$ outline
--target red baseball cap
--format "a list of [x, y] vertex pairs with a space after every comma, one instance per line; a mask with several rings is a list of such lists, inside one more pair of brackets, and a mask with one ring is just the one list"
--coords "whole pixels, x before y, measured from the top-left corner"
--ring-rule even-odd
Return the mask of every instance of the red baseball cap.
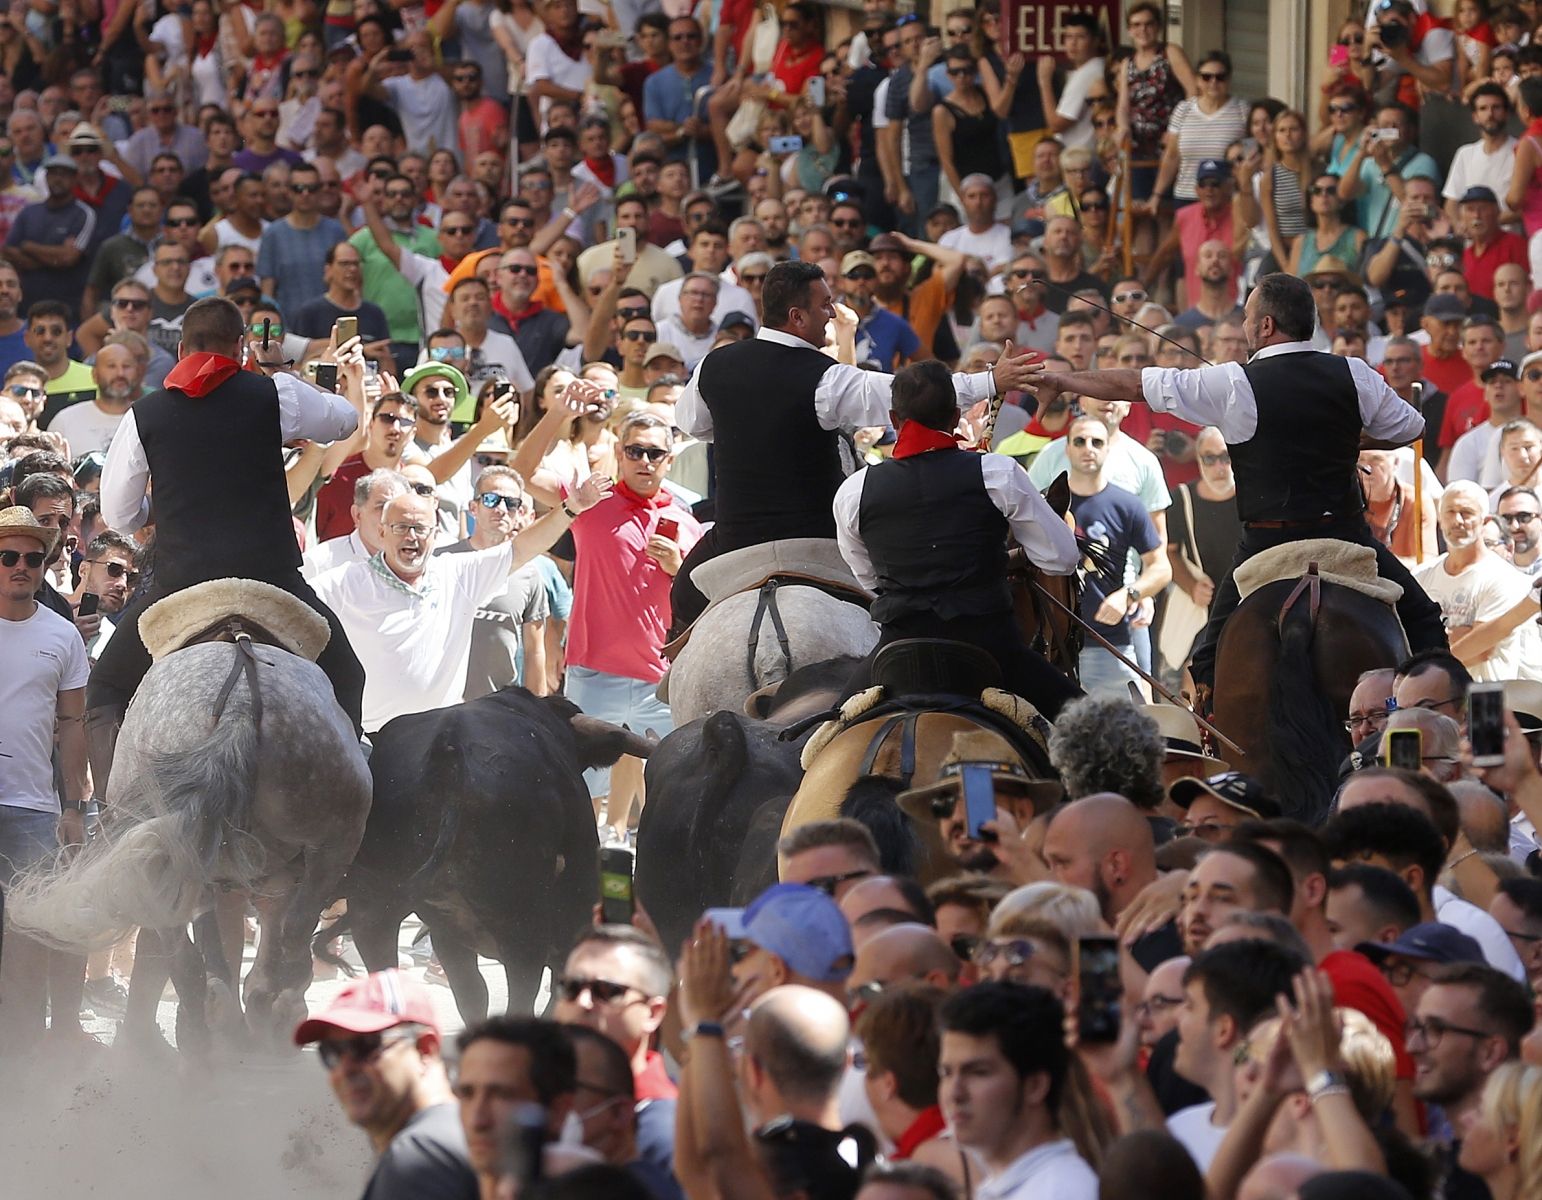
[[439, 1026], [429, 994], [422, 983], [395, 968], [371, 973], [346, 985], [319, 1015], [300, 1022], [292, 1037], [297, 1046], [321, 1040], [334, 1030], [357, 1034], [380, 1032], [407, 1023], [420, 1024], [439, 1034]]

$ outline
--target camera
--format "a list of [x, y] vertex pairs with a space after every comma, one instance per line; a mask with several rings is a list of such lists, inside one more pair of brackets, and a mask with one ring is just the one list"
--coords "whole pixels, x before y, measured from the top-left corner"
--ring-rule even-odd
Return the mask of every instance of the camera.
[[1170, 430], [1165, 432], [1163, 442], [1163, 448], [1165, 456], [1174, 459], [1179, 459], [1189, 448], [1191, 443], [1188, 435], [1180, 430]]
[[1407, 26], [1399, 22], [1388, 22], [1384, 21], [1378, 25], [1379, 36], [1382, 46], [1389, 48], [1401, 47], [1409, 43], [1410, 32]]

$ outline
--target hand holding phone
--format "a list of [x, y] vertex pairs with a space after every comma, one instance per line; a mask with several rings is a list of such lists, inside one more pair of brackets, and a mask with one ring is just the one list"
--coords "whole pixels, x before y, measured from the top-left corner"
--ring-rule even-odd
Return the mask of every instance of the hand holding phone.
[[976, 841], [991, 842], [996, 840], [994, 834], [981, 828], [985, 823], [994, 821], [997, 816], [992, 769], [988, 764], [966, 764], [960, 766], [959, 775], [965, 806], [967, 836]]
[[1473, 766], [1490, 767], [1503, 765], [1505, 740], [1505, 699], [1503, 682], [1472, 683], [1468, 690], [1468, 729]]
[[635, 907], [633, 888], [633, 853], [625, 846], [605, 846], [599, 850], [601, 919], [604, 923], [630, 925]]
[[334, 345], [339, 346], [358, 336], [358, 320], [356, 316], [342, 316], [337, 319], [334, 329], [335, 335]]
[[1417, 729], [1395, 729], [1386, 731], [1383, 735], [1382, 756], [1386, 766], [1417, 772], [1422, 769], [1422, 732]]
[[1112, 1044], [1118, 1040], [1121, 1026], [1121, 1000], [1123, 989], [1119, 971], [1119, 943], [1115, 936], [1094, 935], [1077, 938], [1075, 950], [1075, 971], [1078, 989], [1077, 1020], [1079, 1041], [1089, 1044]]
[[317, 387], [327, 390], [336, 391], [338, 378], [338, 367], [336, 363], [322, 363], [315, 364], [315, 382]]
[[678, 539], [679, 529], [679, 521], [669, 518], [660, 518], [655, 529], [655, 534], [660, 537], [673, 542]]
[[636, 263], [638, 255], [638, 242], [636, 228], [628, 227], [617, 230], [617, 239], [621, 261], [624, 265], [631, 265]]
[[77, 616], [88, 616], [99, 612], [100, 599], [99, 595], [87, 592], [82, 594], [77, 610]]

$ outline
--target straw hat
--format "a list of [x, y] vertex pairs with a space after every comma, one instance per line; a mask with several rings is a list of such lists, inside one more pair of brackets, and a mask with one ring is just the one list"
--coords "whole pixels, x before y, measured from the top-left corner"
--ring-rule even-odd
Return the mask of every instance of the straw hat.
[[1151, 704], [1142, 707], [1142, 712], [1156, 723], [1166, 747], [1165, 758], [1189, 760], [1202, 769], [1202, 774], [1209, 775], [1229, 770], [1230, 765], [1205, 753], [1200, 728], [1192, 713], [1185, 709], [1169, 704]]
[[961, 781], [961, 769], [965, 764], [990, 766], [994, 789], [1030, 798], [1036, 812], [1041, 812], [1063, 799], [1063, 788], [1059, 781], [1030, 779], [1010, 744], [1000, 735], [984, 730], [954, 732], [951, 746], [940, 767], [938, 779], [933, 783], [901, 793], [897, 798], [898, 805], [912, 818], [923, 823], [935, 823], [938, 819], [932, 804], [941, 797], [957, 798]]
[[0, 537], [27, 537], [37, 541], [45, 554], [52, 552], [56, 542], [58, 531], [42, 524], [26, 506], [13, 506], [0, 510]]

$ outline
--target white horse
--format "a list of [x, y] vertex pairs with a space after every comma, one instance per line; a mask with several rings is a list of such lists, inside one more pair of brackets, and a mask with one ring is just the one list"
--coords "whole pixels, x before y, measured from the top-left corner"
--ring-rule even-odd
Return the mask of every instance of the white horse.
[[[371, 779], [358, 740], [324, 673], [311, 660], [327, 640], [326, 622], [282, 591], [249, 581], [220, 580], [175, 594], [146, 611], [140, 628], [155, 660], [136, 692], [117, 740], [106, 805], [106, 832], [76, 855], [45, 864], [18, 879], [6, 902], [14, 925], [53, 945], [78, 951], [104, 948], [138, 926], [161, 934], [170, 961], [187, 943], [186, 925], [210, 911], [217, 888], [250, 893], [263, 918], [263, 933], [256, 961], [245, 983], [246, 1016], [253, 1033], [275, 1045], [286, 1039], [311, 978], [310, 935], [361, 840], [370, 805]], [[179, 1001], [202, 1015], [202, 969], [196, 978], [178, 973]], [[184, 642], [232, 620], [244, 624], [235, 641]], [[250, 630], [289, 647], [253, 642]], [[153, 619], [163, 604], [174, 622]]]
[[821, 539], [791, 539], [731, 552], [699, 565], [691, 579], [711, 603], [690, 629], [689, 640], [677, 654], [659, 694], [669, 703], [676, 728], [725, 708], [739, 712], [752, 692], [785, 679], [794, 669], [841, 656], [865, 657], [876, 644], [880, 633], [863, 605], [839, 598], [832, 589], [859, 599], [865, 594], [840, 557], [834, 542]]

